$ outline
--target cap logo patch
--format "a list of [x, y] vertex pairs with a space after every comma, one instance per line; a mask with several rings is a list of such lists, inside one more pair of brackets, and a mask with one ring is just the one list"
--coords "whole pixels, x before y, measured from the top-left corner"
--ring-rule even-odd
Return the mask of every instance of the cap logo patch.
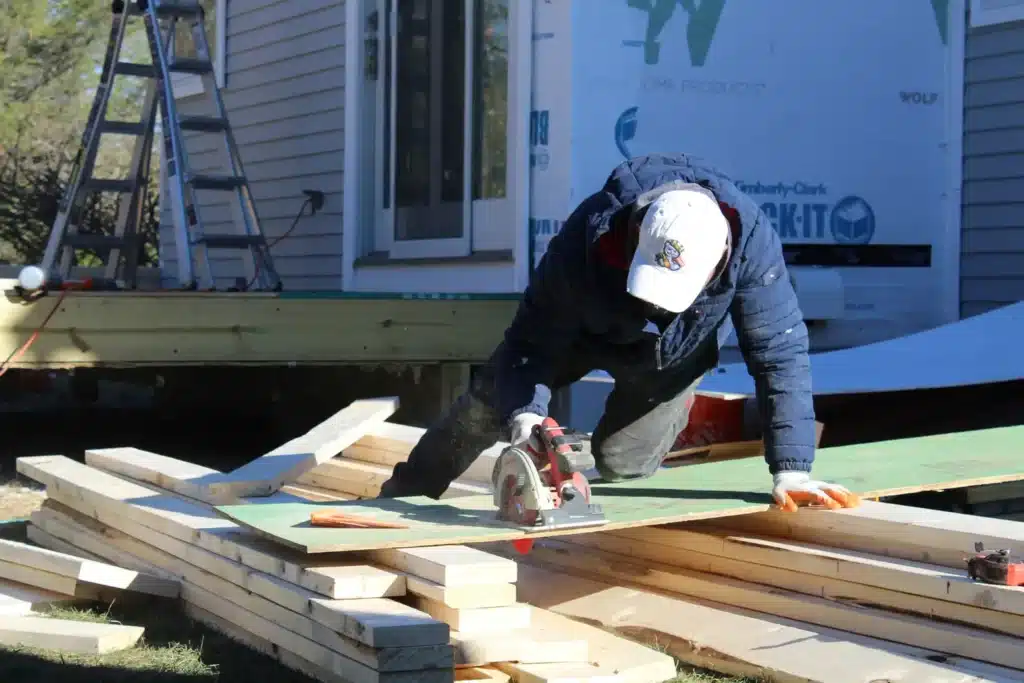
[[669, 239], [664, 242], [661, 250], [655, 255], [655, 261], [659, 266], [672, 271], [680, 270], [684, 266], [683, 253], [683, 247], [677, 240]]

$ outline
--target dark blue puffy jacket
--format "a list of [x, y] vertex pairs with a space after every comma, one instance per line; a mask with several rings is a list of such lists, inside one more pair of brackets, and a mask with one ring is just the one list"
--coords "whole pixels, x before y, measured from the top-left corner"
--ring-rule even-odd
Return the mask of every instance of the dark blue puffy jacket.
[[[564, 365], [585, 357], [614, 377], [618, 386], [682, 389], [717, 365], [719, 350], [735, 326], [739, 345], [755, 385], [770, 472], [812, 469], [815, 433], [807, 332], [783, 256], [780, 240], [766, 215], [722, 173], [693, 156], [676, 154], [644, 156], [628, 160], [613, 170], [602, 189], [583, 201], [551, 240], [533, 275], [495, 361], [498, 410], [505, 421], [524, 411], [547, 415], [552, 386]], [[653, 197], [680, 182], [701, 184], [715, 195], [733, 227], [731, 250], [718, 274], [691, 307], [680, 315], [659, 335], [643, 331], [647, 321], [641, 306], [624, 290], [631, 253], [619, 227], [625, 214], [637, 206], [649, 204]]]

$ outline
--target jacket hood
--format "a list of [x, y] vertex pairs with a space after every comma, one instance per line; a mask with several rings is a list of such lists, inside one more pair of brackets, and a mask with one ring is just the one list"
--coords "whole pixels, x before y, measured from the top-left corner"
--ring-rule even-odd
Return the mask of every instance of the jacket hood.
[[[614, 225], [646, 207], [662, 194], [685, 184], [698, 184], [710, 190], [715, 196], [733, 228], [732, 249], [736, 250], [755, 223], [760, 210], [754, 201], [740, 191], [727, 176], [699, 158], [683, 154], [658, 154], [632, 158], [618, 165], [610, 174], [600, 192], [599, 209], [588, 216], [587, 239], [592, 255], [598, 252], [596, 243], [609, 232]], [[601, 244], [599, 259], [601, 263], [623, 267], [623, 258], [627, 263], [633, 257], [624, 240], [615, 240], [613, 244]]]

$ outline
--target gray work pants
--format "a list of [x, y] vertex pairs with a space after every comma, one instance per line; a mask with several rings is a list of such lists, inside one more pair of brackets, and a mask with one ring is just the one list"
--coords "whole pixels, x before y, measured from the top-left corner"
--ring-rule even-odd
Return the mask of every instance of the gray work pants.
[[[617, 381], [606, 402], [605, 411], [592, 436], [591, 449], [597, 470], [605, 482], [650, 477], [658, 470], [664, 457], [671, 449], [679, 433], [686, 427], [696, 388], [700, 380], [679, 373], [680, 386], [673, 386], [671, 378], [660, 377], [658, 382]], [[479, 455], [498, 441], [507, 440], [510, 436], [495, 407], [495, 390], [493, 366], [489, 363], [474, 377], [468, 390], [457, 399], [446, 414], [428, 429], [411, 452], [407, 462], [396, 464], [391, 478], [383, 486], [379, 497], [386, 498], [422, 496], [438, 499], [453, 481], [462, 475]], [[573, 383], [595, 368], [584, 362], [566, 371], [550, 388], [554, 391]]]

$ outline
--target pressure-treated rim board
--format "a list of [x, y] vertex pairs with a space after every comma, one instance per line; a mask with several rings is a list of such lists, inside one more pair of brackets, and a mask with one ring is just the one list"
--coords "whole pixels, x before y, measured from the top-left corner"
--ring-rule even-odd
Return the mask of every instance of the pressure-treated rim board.
[[[1018, 348], [1018, 341], [1024, 332], [1024, 302], [1004, 307], [960, 321], [902, 337], [846, 349], [810, 355], [814, 395], [828, 395], [891, 392], [991, 384], [1024, 379], [1024, 358]], [[700, 391], [731, 394], [754, 395], [753, 381], [743, 363], [732, 363], [708, 373], [701, 382]]]
[[[494, 504], [490, 495], [447, 499], [439, 503], [426, 497], [329, 503], [294, 503], [218, 506], [217, 512], [258, 534], [306, 553], [319, 553], [490, 542], [662, 524], [763, 511], [771, 505], [771, 478], [763, 459], [750, 458], [662, 470], [647, 480], [593, 485], [594, 501], [602, 505], [610, 523], [596, 527], [525, 532], [496, 521]], [[1024, 479], [1024, 426], [1018, 426], [824, 449], [819, 450], [813, 471], [816, 478], [842, 483], [866, 498], [971, 486]], [[409, 529], [345, 529], [314, 527], [309, 524], [310, 512], [327, 507], [376, 519], [406, 523]]]

